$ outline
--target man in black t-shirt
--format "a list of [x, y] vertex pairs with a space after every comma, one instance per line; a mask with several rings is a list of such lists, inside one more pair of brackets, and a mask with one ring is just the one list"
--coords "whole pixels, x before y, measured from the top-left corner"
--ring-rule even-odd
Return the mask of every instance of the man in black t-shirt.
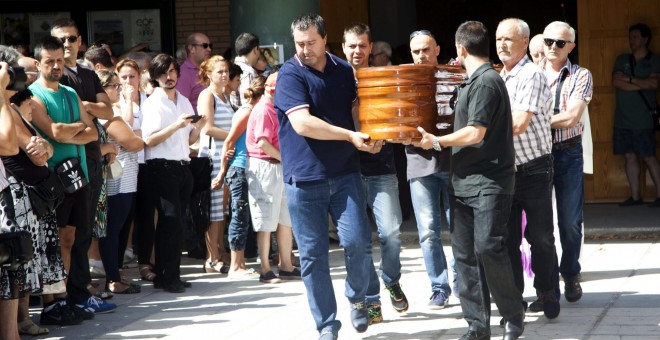
[[507, 223], [511, 207], [514, 184], [514, 154], [511, 111], [505, 83], [489, 63], [489, 42], [487, 29], [480, 22], [471, 21], [461, 24], [456, 33], [457, 59], [466, 70], [469, 79], [458, 95], [455, 112], [454, 133], [437, 138], [418, 127], [423, 136], [418, 145], [426, 149], [433, 148], [437, 150], [451, 146], [452, 150], [449, 188], [453, 220], [451, 226], [453, 252], [459, 277], [459, 293], [463, 314], [470, 327], [463, 339], [486, 339], [490, 337], [490, 305], [489, 296], [492, 296], [505, 322], [504, 339], [517, 339], [523, 332], [524, 312], [522, 302], [522, 292], [516, 287], [509, 257], [505, 246], [508, 235]]

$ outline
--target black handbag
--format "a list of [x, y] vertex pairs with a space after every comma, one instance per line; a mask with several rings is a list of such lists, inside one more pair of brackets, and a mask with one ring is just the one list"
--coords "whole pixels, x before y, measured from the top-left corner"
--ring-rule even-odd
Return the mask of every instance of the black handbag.
[[40, 217], [45, 215], [54, 210], [64, 199], [64, 189], [61, 182], [54, 172], [49, 170], [49, 175], [36, 185], [27, 185], [29, 199], [31, 204], [33, 213]]
[[[88, 183], [85, 173], [81, 164], [79, 149], [80, 146], [76, 145], [76, 149], [78, 153], [78, 156], [68, 158], [64, 160], [56, 166], [55, 171], [56, 174], [63, 186], [63, 191], [67, 194], [72, 194], [85, 187]], [[71, 122], [73, 122], [73, 111], [71, 101], [67, 93], [65, 91], [65, 95], [69, 108]]]
[[19, 269], [21, 265], [22, 265], [33, 259], [34, 255], [31, 234], [27, 231], [23, 230], [23, 231], [0, 233], [0, 267], [10, 271], [15, 271]]

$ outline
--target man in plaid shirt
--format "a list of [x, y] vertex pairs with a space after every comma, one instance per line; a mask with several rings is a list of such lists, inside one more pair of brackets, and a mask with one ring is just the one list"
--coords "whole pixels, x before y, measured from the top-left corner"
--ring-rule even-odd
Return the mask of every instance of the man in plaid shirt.
[[[564, 279], [566, 301], [577, 302], [583, 296], [580, 281], [581, 268], [579, 261], [582, 239], [584, 189], [582, 136], [583, 126], [580, 119], [593, 95], [593, 81], [590, 71], [570, 62], [568, 56], [575, 46], [575, 30], [565, 22], [555, 21], [546, 26], [544, 33], [544, 48], [546, 59], [539, 64], [548, 79], [553, 100], [554, 114], [551, 120], [551, 126], [553, 130], [553, 141], [552, 152], [554, 160], [554, 183], [557, 205], [557, 216], [562, 248], [562, 257], [554, 276], [560, 273]], [[554, 290], [558, 292], [558, 282]]]
[[513, 138], [515, 153], [515, 183], [512, 207], [508, 223], [509, 229], [507, 244], [516, 284], [520, 290], [524, 291], [523, 267], [521, 259], [520, 244], [522, 240], [522, 213], [526, 213], [527, 223], [525, 237], [531, 245], [532, 266], [535, 274], [534, 285], [539, 299], [531, 305], [534, 312], [542, 311], [550, 320], [559, 314], [559, 304], [551, 278], [556, 259], [553, 230], [552, 189], [553, 164], [551, 150], [552, 146], [550, 122], [552, 115], [552, 100], [549, 86], [543, 71], [534, 64], [526, 54], [529, 43], [530, 28], [523, 20], [512, 18], [501, 21], [496, 32], [496, 45], [498, 55], [504, 66], [500, 74], [505, 82], [510, 101], [513, 125]]

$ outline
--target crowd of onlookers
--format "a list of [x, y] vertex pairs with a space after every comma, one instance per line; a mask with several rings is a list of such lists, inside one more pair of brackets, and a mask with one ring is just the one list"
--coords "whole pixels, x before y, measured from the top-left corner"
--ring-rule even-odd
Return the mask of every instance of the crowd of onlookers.
[[[294, 243], [283, 193], [276, 116], [273, 106], [277, 66], [260, 47], [257, 36], [246, 32], [237, 39], [235, 60], [212, 54], [213, 44], [203, 32], [190, 35], [175, 56], [148, 51], [148, 45], [140, 44], [115, 57], [107, 44], [96, 42], [86, 49], [74, 21], [60, 18], [52, 23], [51, 35], [35, 43], [34, 54], [22, 54], [12, 47], [0, 46], [2, 98], [0, 185], [2, 189], [2, 233], [29, 235], [31, 256], [10, 268], [4, 265], [0, 277], [1, 301], [0, 339], [17, 339], [20, 334], [41, 335], [49, 332], [45, 325], [74, 325], [117, 307], [108, 301], [115, 294], [140, 294], [141, 286], [123, 276], [122, 269], [137, 266], [140, 278], [167, 292], [181, 293], [192, 284], [180, 279], [180, 257], [183, 250], [191, 257], [204, 259], [203, 271], [271, 283], [301, 278], [293, 252]], [[245, 249], [251, 258], [260, 257], [261, 271], [246, 268]], [[37, 325], [29, 317], [29, 307], [38, 303], [42, 308]], [[16, 84], [9, 85], [9, 71], [18, 74]], [[51, 196], [37, 193], [46, 190]]]

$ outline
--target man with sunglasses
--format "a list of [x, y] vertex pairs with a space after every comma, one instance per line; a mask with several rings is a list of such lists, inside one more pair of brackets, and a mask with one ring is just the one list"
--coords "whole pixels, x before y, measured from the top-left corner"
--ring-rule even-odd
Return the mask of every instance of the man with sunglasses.
[[[433, 150], [426, 150], [408, 144], [405, 149], [407, 161], [407, 176], [409, 180], [413, 209], [417, 223], [420, 247], [421, 247], [428, 276], [431, 282], [432, 293], [428, 305], [430, 309], [441, 309], [447, 306], [452, 292], [448, 279], [447, 263], [441, 241], [442, 214], [449, 223], [449, 199], [448, 192], [450, 153], [448, 149], [443, 151]], [[415, 64], [421, 64], [438, 65], [437, 58], [440, 52], [440, 48], [431, 32], [427, 30], [420, 30], [411, 33], [409, 42], [411, 54]], [[444, 210], [441, 209], [441, 202], [444, 206]]]
[[505, 80], [512, 114], [515, 156], [515, 185], [511, 212], [508, 223], [508, 231], [507, 246], [516, 284], [519, 290], [524, 292], [524, 281], [520, 247], [522, 239], [522, 214], [526, 213], [527, 223], [524, 235], [531, 246], [532, 267], [535, 273], [534, 284], [538, 298], [532, 305], [535, 312], [542, 311], [550, 319], [557, 317], [560, 308], [551, 278], [556, 257], [556, 253], [553, 233], [552, 190], [553, 164], [551, 150], [552, 145], [550, 123], [552, 112], [550, 90], [544, 72], [534, 64], [527, 55], [530, 31], [528, 24], [521, 19], [511, 18], [500, 21], [496, 33], [496, 49], [503, 66], [500, 76]]
[[190, 101], [196, 114], [197, 111], [197, 100], [199, 95], [205, 87], [198, 79], [199, 67], [202, 63], [210, 58], [212, 50], [212, 45], [208, 36], [203, 33], [197, 32], [188, 36], [185, 43], [186, 51], [186, 58], [180, 67], [180, 77], [175, 88]]
[[582, 289], [580, 283], [580, 267], [579, 259], [582, 241], [584, 191], [582, 134], [585, 127], [580, 119], [593, 95], [593, 81], [590, 71], [570, 62], [568, 56], [575, 47], [575, 30], [565, 22], [557, 21], [548, 24], [543, 32], [545, 59], [539, 63], [547, 78], [553, 100], [554, 113], [551, 119], [552, 135], [552, 152], [554, 164], [554, 175], [553, 179], [556, 201], [558, 226], [562, 248], [561, 262], [556, 261], [552, 279], [555, 285], [555, 292], [559, 295], [558, 276], [560, 272], [565, 282], [565, 297], [568, 302], [576, 302], [582, 297]]
[[[117, 308], [115, 304], [108, 303], [91, 294], [88, 290], [91, 280], [88, 253], [90, 246], [92, 234], [92, 229], [95, 225], [101, 188], [104, 181], [103, 174], [103, 166], [104, 158], [98, 138], [85, 145], [85, 150], [89, 181], [88, 188], [89, 211], [87, 215], [89, 219], [88, 223], [78, 225], [74, 228], [61, 228], [60, 233], [63, 259], [70, 259], [69, 277], [67, 283], [67, 292], [72, 300], [76, 302], [76, 306], [88, 313], [103, 313], [111, 311]], [[65, 65], [60, 83], [73, 88], [81, 99], [85, 109], [92, 119], [93, 125], [88, 127], [92, 129], [100, 136], [99, 131], [104, 128], [97, 119], [110, 120], [114, 114], [109, 98], [102, 86], [98, 77], [95, 72], [77, 63], [77, 56], [81, 43], [81, 39], [77, 25], [72, 19], [63, 18], [55, 20], [52, 24], [50, 34], [62, 42], [64, 47], [64, 61]], [[109, 154], [108, 159], [115, 157], [119, 149], [111, 144], [107, 144], [114, 152]], [[61, 219], [58, 207], [58, 222], [67, 223]], [[72, 206], [72, 210], [82, 209], [78, 206]], [[70, 248], [64, 246], [73, 243]], [[88, 319], [94, 316], [85, 315]], [[64, 202], [60, 207], [65, 206]]]
[[629, 27], [629, 46], [632, 53], [625, 53], [618, 56], [614, 65], [612, 76], [612, 84], [616, 91], [616, 107], [614, 119], [613, 144], [615, 155], [624, 155], [626, 164], [626, 172], [631, 195], [626, 201], [620, 203], [620, 206], [631, 206], [643, 204], [640, 192], [640, 158], [646, 165], [656, 188], [656, 198], [649, 207], [660, 207], [660, 167], [655, 156], [656, 150], [656, 132], [652, 121], [650, 111], [657, 108], [656, 94], [659, 84], [658, 77], [660, 73], [660, 56], [651, 53], [648, 48], [651, 38], [651, 29], [645, 24], [639, 23]]

